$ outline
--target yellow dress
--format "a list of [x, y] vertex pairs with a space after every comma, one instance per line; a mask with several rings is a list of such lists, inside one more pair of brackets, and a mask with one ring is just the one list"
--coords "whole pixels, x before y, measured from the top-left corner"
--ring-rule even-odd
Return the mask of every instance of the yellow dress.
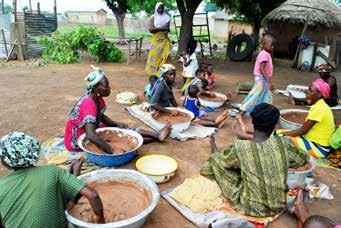
[[163, 32], [158, 32], [153, 35], [151, 42], [151, 47], [149, 51], [146, 67], [145, 69], [148, 76], [156, 76], [158, 77], [160, 73], [159, 71], [161, 66], [166, 63], [171, 52], [171, 43], [167, 35], [167, 33]]

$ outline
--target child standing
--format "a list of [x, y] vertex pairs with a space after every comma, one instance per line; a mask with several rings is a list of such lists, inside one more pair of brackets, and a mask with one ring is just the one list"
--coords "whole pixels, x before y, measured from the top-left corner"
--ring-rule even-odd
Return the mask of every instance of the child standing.
[[227, 111], [225, 111], [216, 118], [208, 116], [208, 114], [201, 110], [200, 109], [200, 103], [198, 99], [199, 88], [195, 85], [190, 85], [188, 89], [188, 94], [185, 99], [184, 104], [185, 108], [193, 113], [196, 119], [195, 122], [201, 125], [206, 126], [221, 128], [224, 124], [227, 119], [228, 119], [228, 115]]
[[183, 71], [182, 75], [184, 80], [183, 91], [186, 86], [188, 86], [189, 82], [196, 76], [196, 73], [199, 67], [195, 52], [197, 46], [197, 42], [195, 40], [191, 40], [186, 54], [184, 51], [180, 56], [180, 60], [183, 64]]
[[213, 65], [211, 64], [210, 63], [207, 67], [206, 79], [208, 82], [207, 88], [209, 91], [213, 91], [215, 89], [215, 85], [217, 78], [214, 72], [213, 71]]
[[237, 116], [237, 120], [238, 120], [243, 130], [246, 131], [245, 126], [242, 120], [242, 116], [246, 113], [247, 114], [251, 113], [255, 106], [261, 103], [265, 103], [272, 104], [272, 96], [271, 91], [273, 91], [274, 87], [272, 83], [273, 67], [272, 59], [271, 54], [274, 48], [274, 38], [270, 35], [264, 35], [262, 42], [262, 51], [258, 55], [255, 63], [254, 70], [255, 81], [254, 85], [252, 89], [242, 103], [241, 108], [240, 107], [241, 113]]

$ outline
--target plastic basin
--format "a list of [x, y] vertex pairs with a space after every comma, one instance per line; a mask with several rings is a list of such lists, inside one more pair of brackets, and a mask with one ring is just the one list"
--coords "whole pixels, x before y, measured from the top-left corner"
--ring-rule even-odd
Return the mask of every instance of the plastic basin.
[[200, 97], [199, 98], [200, 104], [205, 107], [215, 108], [219, 108], [226, 102], [227, 98], [227, 96], [221, 93], [215, 92], [216, 96], [219, 97], [223, 98], [225, 100], [221, 101], [211, 101], [204, 99]]
[[315, 167], [316, 166], [314, 162], [312, 161], [310, 161], [311, 165], [311, 168], [307, 170], [303, 171], [288, 171], [288, 175], [287, 184], [289, 188], [289, 189], [293, 189], [298, 187], [302, 187], [304, 185], [305, 179], [312, 171]]
[[100, 166], [110, 167], [119, 166], [127, 163], [134, 159], [138, 154], [137, 150], [141, 147], [143, 143], [143, 139], [141, 135], [135, 131], [126, 129], [122, 129], [113, 127], [103, 127], [105, 128], [100, 128], [96, 129], [96, 132], [106, 131], [108, 130], [122, 133], [124, 135], [129, 135], [136, 138], [138, 140], [138, 144], [136, 148], [131, 151], [128, 151], [122, 154], [117, 155], [105, 154], [100, 154], [87, 150], [84, 146], [88, 141], [85, 136], [87, 136], [85, 134], [81, 135], [78, 140], [78, 146], [85, 152], [86, 152], [88, 160], [93, 163]]
[[105, 180], [126, 180], [135, 182], [142, 186], [150, 191], [152, 196], [152, 200], [150, 206], [143, 211], [139, 214], [131, 218], [111, 223], [103, 224], [94, 224], [85, 222], [76, 218], [71, 215], [66, 210], [65, 212], [67, 220], [69, 223], [69, 227], [100, 228], [108, 228], [106, 227], [115, 228], [137, 228], [142, 226], [150, 213], [155, 209], [160, 199], [160, 195], [159, 190], [156, 184], [145, 175], [133, 170], [123, 169], [106, 169], [104, 170], [99, 170], [95, 171], [79, 176], [79, 179], [81, 179], [87, 183], [89, 182]]
[[[181, 112], [183, 112], [189, 115], [190, 115], [191, 119], [188, 121], [177, 123], [172, 124], [172, 132], [182, 132], [186, 131], [189, 127], [191, 123], [191, 122], [194, 118], [194, 114], [192, 112], [185, 109], [169, 107], [166, 109], [173, 110], [177, 110]], [[166, 124], [165, 124], [154, 119], [155, 120], [157, 129], [161, 129], [165, 127]]]
[[299, 128], [302, 127], [302, 124], [297, 123], [289, 121], [283, 118], [282, 115], [285, 114], [293, 112], [296, 113], [308, 113], [308, 111], [307, 110], [297, 109], [285, 109], [280, 111], [280, 124], [283, 129], [290, 130], [294, 130]]

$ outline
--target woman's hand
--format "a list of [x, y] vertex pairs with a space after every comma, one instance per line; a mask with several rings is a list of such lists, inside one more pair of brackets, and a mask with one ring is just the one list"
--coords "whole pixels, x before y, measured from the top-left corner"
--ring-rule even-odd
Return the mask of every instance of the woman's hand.
[[102, 216], [94, 215], [91, 220], [92, 220], [92, 223], [97, 224], [104, 224], [105, 223], [105, 219], [103, 215]]
[[176, 109], [170, 111], [171, 113], [171, 115], [175, 116], [179, 115], [179, 114], [178, 110], [174, 110]]

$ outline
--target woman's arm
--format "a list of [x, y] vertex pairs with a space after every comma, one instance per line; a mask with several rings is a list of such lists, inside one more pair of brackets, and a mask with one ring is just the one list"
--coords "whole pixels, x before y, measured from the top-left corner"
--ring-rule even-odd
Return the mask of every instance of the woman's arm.
[[104, 152], [109, 154], [113, 154], [113, 150], [111, 146], [102, 140], [96, 133], [96, 125], [91, 123], [89, 123], [85, 125], [85, 130], [87, 139], [89, 140], [104, 151]]
[[158, 111], [167, 113], [175, 115], [177, 115], [177, 111], [175, 110], [170, 110], [161, 106], [161, 105], [158, 104], [154, 104], [150, 106], [152, 107], [152, 108]]
[[109, 127], [113, 127], [126, 128], [129, 126], [127, 125], [126, 124], [114, 121], [110, 118], [107, 116], [103, 114], [102, 119], [101, 119], [103, 124]]
[[185, 67], [189, 66], [192, 61], [190, 58], [184, 65], [184, 67]]
[[294, 137], [301, 136], [305, 134], [313, 127], [316, 122], [316, 121], [311, 120], [307, 120], [303, 125], [302, 127], [296, 130], [284, 132], [282, 134], [285, 136], [289, 136]]
[[149, 29], [150, 33], [154, 33], [152, 34], [159, 32], [159, 31], [164, 32], [169, 32], [170, 30], [170, 22], [169, 22], [165, 25], [163, 27], [157, 28], [154, 26], [154, 17], [152, 17], [150, 21]]
[[92, 209], [96, 216], [93, 218], [93, 222], [96, 223], [105, 223], [105, 221], [103, 211], [103, 204], [101, 199], [96, 191], [87, 186], [85, 186], [80, 192], [79, 194], [87, 198], [92, 208]]

